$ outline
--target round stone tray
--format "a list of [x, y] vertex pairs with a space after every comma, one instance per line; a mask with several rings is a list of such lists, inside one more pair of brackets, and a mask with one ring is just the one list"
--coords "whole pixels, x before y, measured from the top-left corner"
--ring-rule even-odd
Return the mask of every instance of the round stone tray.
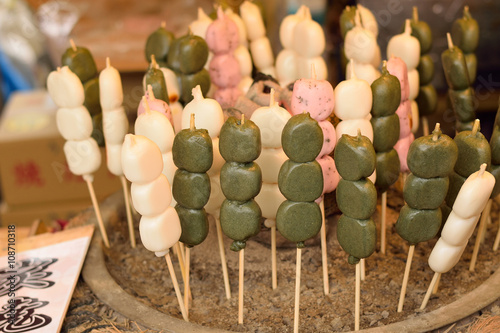
[[[106, 267], [102, 247], [102, 237], [96, 228], [85, 262], [82, 273], [84, 280], [97, 297], [104, 303], [119, 313], [132, 321], [136, 321], [144, 326], [154, 330], [179, 333], [188, 332], [198, 333], [207, 332], [230, 332], [225, 330], [206, 327], [175, 318], [145, 305], [123, 290], [110, 275]], [[465, 318], [484, 308], [500, 298], [500, 268], [479, 286], [458, 300], [433, 311], [421, 314], [415, 317], [399, 322], [380, 327], [362, 330], [358, 332], [420, 332], [434, 330], [453, 323]], [[113, 195], [101, 204], [101, 210], [104, 221], [108, 221], [110, 217], [116, 216], [116, 212], [123, 210], [123, 203], [118, 195]], [[88, 222], [95, 222], [95, 218], [91, 217]]]

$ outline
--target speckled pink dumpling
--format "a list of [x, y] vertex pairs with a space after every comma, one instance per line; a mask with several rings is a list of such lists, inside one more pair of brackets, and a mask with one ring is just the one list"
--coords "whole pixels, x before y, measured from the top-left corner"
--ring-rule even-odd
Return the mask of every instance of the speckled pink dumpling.
[[[172, 113], [169, 106], [165, 101], [155, 98], [152, 90], [151, 86], [148, 86], [148, 91], [146, 91], [145, 96], [148, 106], [150, 110], [158, 111], [166, 116], [173, 126], [173, 118]], [[137, 111], [137, 116], [141, 115], [146, 112], [146, 107], [143, 100], [139, 104]]]
[[408, 100], [409, 96], [409, 85], [407, 67], [404, 61], [400, 58], [391, 56], [387, 63], [387, 69], [389, 73], [397, 77], [400, 82], [401, 90], [401, 101]]
[[317, 160], [321, 167], [323, 175], [323, 193], [328, 193], [333, 192], [336, 188], [339, 182], [340, 178], [333, 158], [329, 154], [317, 159]]
[[241, 80], [241, 73], [239, 63], [236, 57], [232, 54], [221, 54], [213, 57], [210, 63], [209, 68], [209, 72], [212, 83], [218, 87], [234, 87], [238, 85]]
[[319, 156], [327, 155], [329, 154], [334, 150], [336, 142], [336, 134], [335, 129], [332, 123], [326, 120], [323, 120], [318, 122], [323, 132], [323, 144], [322, 149], [318, 155]]
[[307, 79], [300, 79], [295, 82], [292, 95], [291, 106], [292, 114], [296, 115], [305, 111], [310, 113], [311, 117], [318, 121], [325, 120], [332, 112], [334, 108], [334, 91], [332, 86], [327, 80]]
[[215, 20], [208, 26], [205, 39], [210, 50], [212, 52], [217, 55], [218, 54], [231, 53], [239, 46], [239, 33], [238, 28], [235, 22], [231, 20], [228, 16], [224, 14], [222, 7], [219, 7], [217, 11], [217, 19]]

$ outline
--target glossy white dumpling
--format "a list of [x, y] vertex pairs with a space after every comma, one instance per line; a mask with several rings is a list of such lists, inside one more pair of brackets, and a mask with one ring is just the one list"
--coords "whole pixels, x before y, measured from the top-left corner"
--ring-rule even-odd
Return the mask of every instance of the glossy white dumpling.
[[347, 59], [354, 59], [358, 62], [363, 63], [371, 63], [376, 55], [377, 51], [377, 43], [376, 38], [372, 32], [357, 25], [346, 33], [344, 44], [344, 52]]
[[205, 13], [201, 7], [198, 7], [198, 13], [197, 20], [193, 21], [189, 26], [190, 31], [195, 35], [205, 39], [207, 30], [209, 25], [212, 23], [212, 19]]
[[101, 163], [101, 153], [96, 141], [92, 138], [86, 138], [88, 139], [77, 141], [66, 141], [63, 148], [70, 171], [76, 175], [90, 175], [97, 171]]
[[282, 49], [278, 54], [276, 61], [276, 68], [277, 78], [279, 81], [281, 86], [285, 86], [290, 83], [294, 81], [298, 78], [297, 69], [297, 56], [294, 50], [288, 49]]
[[[366, 81], [370, 85], [381, 75], [379, 71], [371, 64], [364, 64], [354, 61], [354, 72], [357, 78]], [[347, 80], [351, 78], [351, 68], [352, 64], [349, 60], [346, 67], [346, 78]]]
[[420, 87], [419, 75], [417, 69], [410, 69], [412, 70], [408, 70], [408, 74], [409, 92], [409, 99], [412, 100], [416, 99], [419, 93], [419, 85]]
[[443, 229], [441, 233], [441, 238], [449, 244], [455, 246], [463, 245], [467, 243], [473, 232], [477, 224], [480, 215], [473, 216], [467, 219], [465, 219], [459, 216], [452, 210], [450, 214], [444, 225]]
[[412, 69], [416, 69], [419, 63], [420, 59], [420, 43], [416, 37], [411, 36], [411, 27], [408, 20], [407, 20], [405, 32], [394, 36], [390, 39], [387, 48], [387, 55], [401, 58], [407, 66], [408, 72]]
[[261, 209], [263, 217], [269, 219], [276, 219], [276, 215], [279, 205], [286, 199], [280, 191], [277, 183], [273, 183], [271, 184], [267, 183], [263, 183], [261, 190], [255, 198], [255, 200]]
[[375, 17], [371, 11], [359, 3], [356, 7], [360, 14], [362, 23], [364, 28], [369, 30], [370, 31], [375, 35], [373, 36], [378, 36], [378, 26], [377, 21]]
[[161, 152], [156, 144], [145, 136], [138, 135], [126, 134], [122, 149], [122, 166], [125, 177], [131, 182], [142, 184], [150, 182], [159, 177], [163, 169], [163, 162]]
[[460, 217], [466, 219], [476, 215], [480, 215], [486, 205], [495, 184], [495, 177], [487, 171], [482, 172], [477, 170], [476, 172], [469, 176], [461, 188], [458, 194], [455, 202], [453, 206], [453, 211]]
[[206, 173], [210, 176], [214, 176], [220, 173], [220, 171], [225, 162], [226, 162], [223, 158], [220, 153], [219, 146], [219, 137], [212, 139], [213, 153], [213, 162], [211, 168]]
[[210, 184], [211, 188], [209, 200], [208, 201], [204, 208], [209, 214], [213, 215], [218, 216], [219, 212], [222, 202], [226, 199], [222, 191], [220, 183], [220, 175], [210, 176]]
[[265, 183], [278, 183], [278, 179], [279, 171], [282, 165], [288, 158], [284, 152], [282, 148], [266, 148], [262, 150], [260, 156], [254, 161], [260, 166], [262, 173], [262, 181]]
[[279, 30], [279, 37], [281, 45], [285, 49], [293, 49], [294, 30], [297, 24], [303, 20], [304, 20], [305, 16], [304, 15], [305, 7], [304, 5], [299, 8], [295, 14], [287, 15], [281, 22]]
[[452, 269], [458, 262], [462, 254], [465, 249], [466, 245], [454, 246], [447, 244], [441, 237], [435, 245], [429, 257], [428, 261], [429, 265], [434, 272], [439, 273], [445, 273]]
[[170, 184], [173, 184], [173, 181], [175, 173], [177, 169], [173, 161], [173, 158], [172, 151], [168, 151], [167, 153], [162, 154], [163, 166], [162, 174], [166, 176]]
[[272, 49], [270, 42], [268, 38], [264, 36], [258, 39], [250, 41], [250, 51], [252, 55], [255, 66], [259, 69], [267, 68], [274, 65], [274, 57]]
[[293, 49], [301, 56], [305, 58], [310, 58], [314, 57], [321, 56], [325, 49], [325, 35], [323, 29], [320, 24], [310, 18], [307, 18], [297, 23], [294, 29], [293, 34]]
[[358, 129], [360, 130], [362, 135], [366, 136], [369, 140], [373, 142], [373, 128], [369, 119], [364, 118], [359, 119], [352, 119], [344, 120], [339, 123], [335, 129], [336, 130], [337, 142], [343, 134], [347, 134], [351, 136], [357, 136]]
[[59, 108], [56, 114], [56, 122], [59, 132], [65, 140], [83, 140], [89, 138], [91, 135], [93, 130], [93, 126], [91, 117], [86, 107], [82, 105], [82, 106], [71, 108]]
[[78, 76], [71, 71], [66, 65], [56, 71], [52, 71], [47, 78], [47, 89], [52, 99], [58, 107], [73, 108], [83, 105], [85, 97], [83, 86]]
[[334, 111], [338, 118], [344, 120], [360, 118], [363, 118], [371, 112], [373, 98], [370, 85], [366, 81], [356, 78], [351, 77], [349, 80], [345, 80], [339, 83], [334, 90], [335, 98], [335, 107]]
[[255, 4], [249, 1], [244, 1], [240, 6], [240, 14], [246, 28], [247, 34], [248, 39], [252, 41], [265, 36], [266, 34], [266, 30], [259, 7]]
[[180, 92], [179, 83], [176, 75], [174, 71], [168, 68], [164, 67], [160, 67], [160, 69], [163, 73], [165, 80], [168, 96], [170, 104], [171, 103], [173, 103], [179, 100]]
[[173, 127], [167, 117], [163, 114], [157, 111], [152, 110], [144, 113], [137, 117], [135, 124], [135, 135], [142, 135], [153, 141], [159, 148], [162, 153], [166, 153], [172, 149], [173, 142], [175, 135]]
[[107, 144], [106, 147], [106, 155], [107, 167], [110, 172], [114, 175], [119, 176], [123, 175], [123, 173], [121, 161], [121, 153], [122, 145], [120, 144]]
[[256, 109], [251, 116], [251, 120], [260, 128], [262, 148], [277, 148], [281, 147], [281, 137], [283, 129], [286, 124], [291, 117], [290, 113], [286, 109], [279, 107], [277, 103], [270, 107], [266, 106]]
[[195, 127], [199, 129], [207, 129], [208, 132], [211, 138], [217, 137], [224, 122], [224, 117], [222, 109], [220, 105], [216, 100], [209, 98], [204, 98], [202, 94], [200, 86], [198, 84], [193, 90], [193, 100], [187, 104], [182, 112], [182, 118], [181, 125], [182, 129], [190, 128], [191, 113], [195, 115]]
[[131, 196], [133, 205], [138, 213], [144, 216], [152, 216], [160, 214], [169, 207], [172, 199], [172, 194], [170, 184], [166, 176], [162, 174], [160, 176], [151, 182], [142, 184], [132, 183], [131, 188]]
[[174, 123], [172, 124], [174, 128], [175, 133], [179, 132], [182, 128], [182, 114], [183, 108], [182, 104], [179, 101], [169, 104], [172, 115]]
[[297, 62], [298, 78], [312, 78], [311, 73], [311, 69], [314, 64], [314, 66], [316, 75], [316, 79], [321, 80], [326, 80], [328, 75], [328, 71], [326, 63], [322, 56], [307, 58], [301, 56], [297, 56]]
[[240, 72], [242, 76], [248, 76], [252, 74], [253, 66], [252, 59], [249, 51], [247, 47], [241, 45], [236, 48], [236, 49], [233, 54], [236, 58], [237, 59], [240, 66]]
[[99, 91], [100, 103], [103, 110], [107, 110], [114, 109], [120, 107], [123, 103], [123, 91], [121, 78], [119, 73], [117, 69], [113, 67], [108, 65], [105, 69], [102, 70], [99, 76]]
[[104, 136], [106, 143], [113, 144], [122, 144], [125, 136], [129, 131], [129, 124], [128, 119], [123, 107], [121, 107], [111, 110], [104, 110], [102, 116], [103, 126], [103, 130]]
[[411, 131], [412, 133], [416, 133], [419, 127], [419, 111], [417, 102], [413, 100], [410, 101], [411, 109]]
[[162, 214], [149, 217], [150, 216], [142, 216], [140, 222], [139, 228], [141, 240], [145, 248], [154, 252], [164, 252], [166, 251], [178, 242], [182, 231], [179, 218], [176, 210], [172, 207], [168, 207]]

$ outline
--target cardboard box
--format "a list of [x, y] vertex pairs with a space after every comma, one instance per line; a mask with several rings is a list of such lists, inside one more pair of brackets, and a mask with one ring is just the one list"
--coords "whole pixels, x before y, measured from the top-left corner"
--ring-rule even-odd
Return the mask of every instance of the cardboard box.
[[10, 206], [4, 202], [0, 204], [0, 224], [3, 228], [13, 223], [17, 226], [30, 226], [36, 219], [40, 219], [46, 223], [50, 224], [51, 221], [60, 220], [68, 220], [82, 212], [84, 210], [92, 206], [91, 202], [90, 199], [73, 200], [47, 203], [23, 205], [14, 206]]
[[[64, 140], [57, 130], [55, 119], [57, 108], [54, 104], [45, 90], [17, 93], [10, 98], [0, 120], [0, 180], [3, 200], [10, 206], [61, 201], [89, 199], [88, 185], [83, 181], [82, 177], [73, 175], [68, 168], [63, 150]], [[107, 170], [105, 149], [101, 148], [102, 160], [100, 169], [94, 174], [94, 187], [97, 197], [101, 199], [113, 193], [121, 188], [119, 178], [113, 175]]]

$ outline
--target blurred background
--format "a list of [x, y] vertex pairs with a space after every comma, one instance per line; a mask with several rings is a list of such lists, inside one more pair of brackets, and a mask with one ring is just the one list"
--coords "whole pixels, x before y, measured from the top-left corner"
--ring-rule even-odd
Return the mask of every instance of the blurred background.
[[[68, 48], [70, 37], [79, 45], [88, 48], [94, 56], [99, 71], [104, 68], [106, 57], [110, 57], [113, 66], [120, 71], [124, 88], [124, 106], [132, 122], [142, 94], [142, 79], [148, 65], [144, 55], [144, 48], [148, 35], [159, 27], [162, 21], [166, 21], [166, 29], [172, 31], [176, 37], [186, 34], [188, 24], [196, 19], [198, 6], [210, 14], [219, 1], [201, 0], [138, 1], [132, 0], [75, 0], [65, 1], [21, 0], [0, 0], [0, 173], [1, 195], [0, 218], [3, 222], [27, 220], [42, 215], [49, 219], [64, 218], [90, 203], [85, 185], [78, 177], [70, 177], [62, 152], [63, 143], [54, 125], [55, 106], [44, 93], [46, 76], [60, 64], [62, 53]], [[483, 134], [489, 138], [498, 103], [500, 91], [500, 0], [387, 0], [362, 0], [358, 2], [372, 11], [379, 24], [378, 40], [384, 60], [388, 39], [402, 31], [404, 20], [411, 17], [412, 6], [418, 6], [420, 20], [426, 21], [432, 29], [434, 41], [431, 53], [437, 71], [433, 82], [440, 96], [438, 111], [430, 120], [431, 124], [439, 121], [447, 134], [454, 136], [454, 116], [446, 97], [447, 88], [440, 62], [440, 54], [446, 47], [446, 35], [455, 19], [461, 17], [464, 5], [468, 5], [473, 17], [479, 22], [480, 32], [479, 47], [476, 52], [478, 60], [478, 74], [474, 86], [477, 99], [477, 113], [481, 121]], [[303, 3], [310, 7], [314, 19], [323, 25], [327, 42], [324, 55], [328, 65], [330, 82], [334, 86], [345, 77], [340, 64], [340, 47], [342, 43], [339, 27], [339, 16], [346, 5], [355, 5], [356, 1], [336, 0], [254, 0], [261, 6], [275, 55], [281, 50], [278, 34], [279, 25], [284, 16], [295, 12]], [[95, 183], [98, 196], [103, 197], [117, 190], [120, 184], [106, 171], [104, 166]], [[228, 0], [223, 2], [237, 10], [242, 1]], [[64, 215], [54, 210], [62, 206], [69, 207]], [[14, 98], [19, 91], [34, 93]]]

